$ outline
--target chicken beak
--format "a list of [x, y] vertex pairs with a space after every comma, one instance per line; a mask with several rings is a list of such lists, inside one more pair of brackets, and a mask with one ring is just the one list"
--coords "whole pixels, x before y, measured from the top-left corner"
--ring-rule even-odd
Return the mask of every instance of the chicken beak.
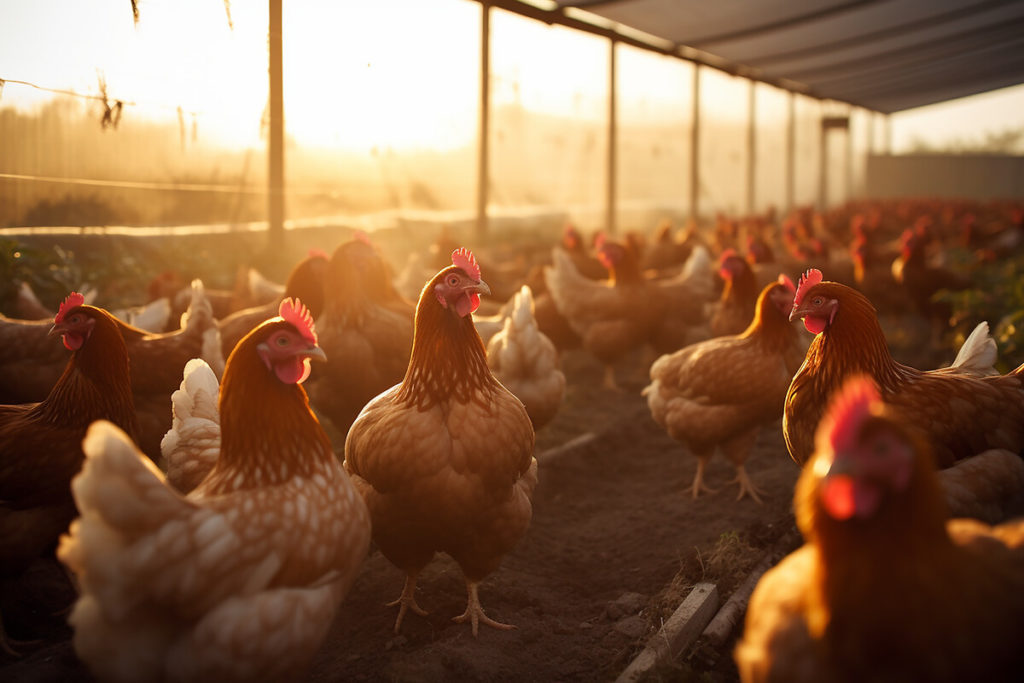
[[794, 305], [793, 309], [792, 309], [788, 318], [790, 322], [803, 318], [806, 313], [801, 307]]
[[327, 362], [327, 357], [324, 351], [319, 346], [312, 346], [303, 351], [303, 356], [309, 359], [323, 362]]
[[50, 337], [55, 336], [62, 333], [64, 331], [59, 324], [55, 323], [48, 332], [47, 336]]
[[468, 288], [468, 291], [473, 292], [484, 295], [491, 295], [491, 291], [488, 285], [481, 279], [474, 285]]

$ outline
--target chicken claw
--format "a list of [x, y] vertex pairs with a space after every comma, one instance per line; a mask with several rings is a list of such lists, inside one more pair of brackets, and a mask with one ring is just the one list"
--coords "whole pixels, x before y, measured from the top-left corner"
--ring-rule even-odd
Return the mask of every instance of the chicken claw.
[[411, 574], [407, 576], [401, 597], [385, 605], [389, 607], [399, 605], [401, 606], [394, 626], [394, 633], [398, 633], [406, 611], [410, 609], [419, 616], [427, 616], [429, 613], [418, 605], [415, 598], [415, 590], [417, 578], [417, 574]]
[[739, 493], [736, 499], [738, 501], [742, 499], [748, 493], [752, 499], [759, 504], [764, 504], [760, 496], [764, 493], [754, 485], [742, 464], [737, 466], [737, 476], [728, 483], [738, 483], [740, 487]]
[[488, 617], [485, 613], [480, 603], [478, 595], [478, 583], [467, 581], [468, 601], [466, 611], [461, 615], [453, 618], [453, 622], [462, 623], [470, 619], [472, 626], [472, 632], [475, 638], [478, 636], [478, 623], [482, 623], [489, 626], [502, 630], [511, 630], [516, 628], [515, 625], [498, 622]]
[[705, 484], [703, 478], [706, 461], [710, 456], [698, 457], [698, 462], [697, 469], [692, 486], [692, 497], [696, 500], [701, 492], [712, 493], [716, 493], [718, 489], [712, 489]]

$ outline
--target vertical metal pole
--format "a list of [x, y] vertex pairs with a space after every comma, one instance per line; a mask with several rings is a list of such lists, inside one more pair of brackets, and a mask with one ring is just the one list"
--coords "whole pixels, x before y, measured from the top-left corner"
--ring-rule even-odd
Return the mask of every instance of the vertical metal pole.
[[819, 121], [820, 138], [819, 167], [818, 210], [823, 212], [827, 209], [828, 201], [829, 152], [828, 143], [828, 129], [825, 124], [823, 116]]
[[870, 110], [867, 111], [868, 119], [867, 146], [867, 153], [869, 156], [875, 153], [874, 145], [875, 143], [875, 112]]
[[481, 241], [485, 239], [488, 232], [489, 172], [489, 131], [490, 117], [489, 96], [490, 74], [490, 2], [481, 2], [480, 88], [477, 187], [476, 226], [477, 238]]
[[692, 96], [691, 162], [690, 213], [693, 220], [699, 223], [700, 151], [700, 64], [694, 63], [694, 70]]
[[846, 142], [845, 149], [846, 158], [845, 168], [846, 172], [845, 193], [844, 201], [849, 201], [853, 199], [854, 191], [853, 183], [854, 169], [854, 162], [853, 157], [854, 153], [853, 136], [854, 108], [850, 105], [847, 110], [847, 118], [848, 124], [845, 130], [845, 138]]
[[756, 170], [757, 162], [757, 146], [756, 135], [757, 131], [756, 120], [756, 82], [749, 79], [748, 121], [747, 142], [747, 174], [746, 211], [747, 215], [753, 215], [755, 211]]
[[269, 139], [268, 170], [268, 231], [269, 247], [272, 253], [279, 252], [284, 243], [283, 229], [285, 212], [284, 199], [284, 144], [282, 16], [282, 0], [269, 0]]
[[609, 90], [607, 170], [606, 207], [606, 229], [610, 235], [615, 235], [617, 227], [617, 67], [616, 53], [617, 42], [613, 37], [609, 44]]
[[796, 127], [796, 93], [790, 91], [787, 132], [786, 133], [786, 168], [785, 181], [786, 203], [786, 212], [791, 212], [795, 204], [795, 189], [796, 141], [795, 137]]

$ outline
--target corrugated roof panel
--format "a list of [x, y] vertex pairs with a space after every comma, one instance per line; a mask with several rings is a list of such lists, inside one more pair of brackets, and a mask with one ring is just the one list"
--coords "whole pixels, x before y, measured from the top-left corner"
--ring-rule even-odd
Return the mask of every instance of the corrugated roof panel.
[[595, 0], [557, 1], [558, 8], [575, 7], [671, 42], [695, 48], [736, 66], [738, 71], [773, 81], [784, 80], [806, 85], [815, 96], [839, 99], [887, 113], [1024, 82], [1024, 0], [820, 0], [811, 4], [801, 0]]

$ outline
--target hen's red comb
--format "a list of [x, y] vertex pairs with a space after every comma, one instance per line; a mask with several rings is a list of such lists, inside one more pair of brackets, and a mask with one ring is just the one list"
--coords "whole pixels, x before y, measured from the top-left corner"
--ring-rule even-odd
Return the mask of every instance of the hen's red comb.
[[353, 238], [365, 244], [370, 245], [370, 240], [368, 234], [361, 230], [356, 230], [353, 234]]
[[279, 315], [287, 322], [293, 325], [305, 339], [316, 345], [318, 339], [317, 334], [315, 330], [313, 318], [306, 306], [297, 298], [286, 298], [281, 303], [279, 309]]
[[464, 247], [462, 247], [452, 252], [451, 256], [453, 265], [463, 269], [471, 278], [479, 282], [481, 278], [480, 269], [471, 251]]
[[800, 279], [794, 299], [794, 307], [800, 305], [806, 292], [816, 285], [823, 281], [823, 276], [821, 271], [815, 268], [809, 268]]
[[307, 256], [311, 259], [317, 259], [321, 258], [327, 260], [331, 257], [323, 250], [316, 247], [309, 249]]
[[796, 292], [796, 288], [792, 280], [788, 276], [784, 274], [780, 274], [777, 280], [778, 284], [782, 285], [789, 291], [794, 293]]
[[847, 380], [839, 391], [833, 395], [828, 409], [827, 434], [828, 442], [833, 450], [846, 449], [853, 445], [866, 417], [871, 413], [872, 407], [881, 400], [878, 390], [870, 376], [858, 375]]
[[70, 310], [82, 305], [85, 301], [83, 294], [76, 292], [72, 292], [61, 304], [57, 313], [54, 319], [54, 323], [60, 323]]

